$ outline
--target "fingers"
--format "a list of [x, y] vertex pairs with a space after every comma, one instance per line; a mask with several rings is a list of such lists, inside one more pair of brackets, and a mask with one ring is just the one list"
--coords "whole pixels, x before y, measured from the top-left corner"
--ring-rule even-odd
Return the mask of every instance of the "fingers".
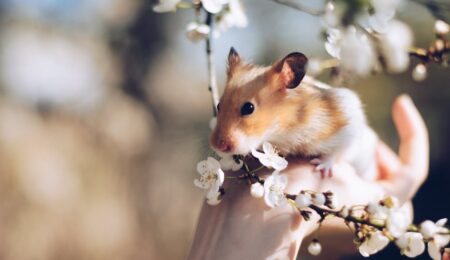
[[400, 139], [400, 143], [399, 156], [402, 163], [409, 168], [417, 170], [417, 174], [421, 174], [424, 176], [415, 176], [424, 178], [428, 171], [429, 150], [428, 135], [424, 122], [418, 111], [409, 96], [405, 95], [402, 95], [395, 100], [393, 107], [393, 117]]
[[391, 150], [387, 146], [380, 144], [377, 150], [377, 157], [380, 170], [381, 177], [386, 177], [378, 183], [385, 188], [386, 193], [397, 197], [401, 203], [410, 200], [417, 191], [427, 176], [428, 170], [429, 151], [428, 136], [426, 128], [422, 118], [411, 100], [408, 96], [402, 95], [394, 101], [393, 110], [393, 117], [400, 139], [399, 159], [398, 160]]
[[376, 149], [376, 160], [378, 165], [379, 175], [379, 179], [388, 179], [393, 177], [399, 170], [401, 166], [401, 163], [398, 157], [387, 145], [382, 142], [379, 142]]

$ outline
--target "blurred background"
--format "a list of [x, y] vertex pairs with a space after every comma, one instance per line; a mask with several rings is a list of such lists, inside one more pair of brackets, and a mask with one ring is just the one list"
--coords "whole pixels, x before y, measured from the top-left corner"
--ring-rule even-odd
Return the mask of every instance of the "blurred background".
[[[207, 85], [206, 60], [203, 43], [191, 43], [185, 38], [184, 26], [195, 18], [193, 10], [180, 10], [176, 13], [158, 14], [152, 12], [153, 1], [135, 0], [1, 0], [0, 8], [0, 259], [183, 259], [190, 245], [202, 201], [202, 192], [193, 186], [196, 162], [211, 154], [207, 143], [211, 106]], [[421, 112], [429, 129], [431, 141], [430, 177], [414, 199], [416, 223], [426, 218], [434, 220], [450, 216], [450, 157], [450, 69], [432, 65], [427, 79], [420, 83], [413, 82], [409, 72], [399, 75], [377, 75], [356, 81], [349, 86], [358, 92], [365, 103], [370, 123], [384, 140], [394, 148], [399, 144], [390, 113], [392, 100], [401, 93], [410, 94]], [[327, 57], [320, 35], [320, 19], [268, 1], [244, 0], [249, 22], [248, 28], [230, 30], [214, 42], [219, 83], [222, 88], [225, 78], [225, 57], [232, 45], [243, 55], [256, 63], [268, 64], [292, 51], [300, 51], [310, 56]], [[415, 45], [426, 48], [433, 37], [432, 31], [434, 19], [426, 9], [411, 2], [407, 10], [399, 13], [399, 18], [407, 22], [415, 32]], [[377, 255], [374, 259], [399, 258], [397, 249], [391, 248]]]

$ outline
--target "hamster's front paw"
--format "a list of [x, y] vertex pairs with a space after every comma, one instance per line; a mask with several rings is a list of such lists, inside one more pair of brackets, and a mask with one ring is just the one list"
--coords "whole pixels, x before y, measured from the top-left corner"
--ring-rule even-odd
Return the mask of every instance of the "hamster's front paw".
[[326, 176], [331, 177], [332, 177], [333, 173], [332, 172], [333, 162], [334, 162], [333, 158], [329, 157], [324, 157], [326, 158], [317, 158], [310, 160], [310, 164], [314, 165], [315, 167], [314, 171], [319, 171], [321, 174], [321, 178], [325, 178]]

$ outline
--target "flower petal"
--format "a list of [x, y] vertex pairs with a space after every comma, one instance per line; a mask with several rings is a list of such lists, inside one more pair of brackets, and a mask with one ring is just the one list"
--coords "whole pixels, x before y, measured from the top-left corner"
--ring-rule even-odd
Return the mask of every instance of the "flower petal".
[[251, 153], [254, 157], [259, 159], [261, 157], [265, 155], [265, 154], [260, 152], [255, 149], [253, 149], [252, 148]]
[[442, 256], [441, 257], [440, 247], [439, 247], [432, 241], [430, 242], [428, 242], [428, 252], [430, 256], [433, 260], [441, 260]]
[[217, 197], [217, 194], [221, 192], [219, 192], [220, 186], [218, 185], [215, 185], [211, 186], [209, 190], [208, 190], [206, 194], [206, 198], [209, 199], [216, 197]]
[[194, 181], [194, 185], [202, 189], [205, 189], [209, 188], [207, 184], [198, 180], [199, 179], [195, 179]]
[[210, 164], [207, 160], [202, 160], [204, 161], [200, 161], [197, 165], [197, 171], [201, 176], [205, 176], [208, 172], [214, 172], [215, 170]]
[[288, 165], [288, 163], [286, 159], [278, 156], [272, 158], [273, 162], [272, 163], [273, 168], [280, 171], [285, 169]]
[[271, 192], [269, 192], [265, 191], [264, 196], [265, 202], [269, 207], [273, 208], [277, 205], [275, 205], [276, 201], [276, 198], [275, 198], [273, 193]]
[[207, 161], [209, 166], [212, 168], [209, 168], [215, 170], [220, 169], [220, 165], [219, 160], [218, 162], [215, 158], [211, 157], [208, 157]]
[[287, 176], [283, 175], [279, 175], [279, 172], [277, 172], [277, 182], [279, 186], [281, 186], [283, 190], [284, 190], [288, 183], [288, 179]]
[[436, 225], [442, 227], [447, 223], [447, 218], [443, 218], [441, 219], [436, 222]]
[[216, 183], [217, 183], [217, 185], [221, 186], [223, 184], [225, 175], [223, 171], [219, 168], [217, 171], [217, 173], [218, 179]]
[[223, 6], [223, 1], [213, 0], [201, 0], [202, 4], [205, 10], [211, 13], [215, 14], [221, 11]]
[[273, 154], [275, 150], [273, 146], [268, 142], [264, 142], [263, 145], [263, 150], [265, 154]]

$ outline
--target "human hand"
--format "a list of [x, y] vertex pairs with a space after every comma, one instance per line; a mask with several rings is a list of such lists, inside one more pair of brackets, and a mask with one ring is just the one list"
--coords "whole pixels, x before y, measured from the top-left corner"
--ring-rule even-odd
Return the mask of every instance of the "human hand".
[[[233, 181], [225, 183], [227, 194], [219, 206], [212, 207], [205, 204], [200, 215], [197, 230], [188, 259], [295, 259], [300, 245], [305, 237], [316, 229], [318, 216], [313, 216], [312, 220], [308, 221], [303, 220], [297, 210], [288, 205], [271, 209], [266, 206], [263, 201], [252, 198], [247, 188], [241, 183]], [[348, 163], [340, 162], [334, 166], [334, 177], [321, 180], [309, 164], [301, 161], [290, 161], [288, 169], [282, 172], [289, 178], [289, 184], [285, 192], [292, 194], [297, 194], [302, 190], [310, 190], [321, 191], [332, 190], [344, 205], [366, 204], [380, 199], [386, 195], [392, 195], [400, 198], [401, 202], [410, 200], [427, 176], [428, 160], [428, 143], [427, 132], [422, 119], [409, 98], [403, 95], [395, 101], [393, 108], [393, 116], [401, 139], [399, 158], [381, 142], [377, 150], [377, 160], [379, 167], [379, 178], [375, 181], [369, 181], [362, 179]], [[326, 235], [334, 235], [338, 237], [337, 242], [347, 240], [351, 246], [352, 237], [342, 239], [342, 222], [326, 220], [321, 230], [321, 239], [326, 241]], [[325, 250], [328, 244], [324, 243]]]
[[[378, 180], [372, 183], [369, 183], [357, 177], [351, 169], [334, 171], [338, 173], [330, 180], [325, 181], [322, 188], [332, 190], [341, 200], [342, 204], [348, 205], [363, 204], [367, 204], [367, 202], [374, 201], [383, 196], [389, 195], [398, 198], [400, 203], [402, 204], [411, 200], [428, 175], [429, 147], [427, 130], [422, 118], [411, 100], [408, 96], [401, 96], [394, 101], [393, 110], [393, 117], [400, 139], [399, 155], [397, 155], [385, 144], [380, 141], [377, 148]], [[346, 227], [341, 220], [333, 220], [324, 222], [321, 231], [322, 237], [321, 241], [324, 246], [324, 259], [332, 259], [326, 254], [329, 253], [335, 255], [339, 252], [346, 253], [353, 252], [355, 247], [352, 242], [353, 235]], [[404, 208], [412, 219], [412, 211], [411, 204], [407, 203]], [[336, 167], [348, 167], [343, 164]]]

